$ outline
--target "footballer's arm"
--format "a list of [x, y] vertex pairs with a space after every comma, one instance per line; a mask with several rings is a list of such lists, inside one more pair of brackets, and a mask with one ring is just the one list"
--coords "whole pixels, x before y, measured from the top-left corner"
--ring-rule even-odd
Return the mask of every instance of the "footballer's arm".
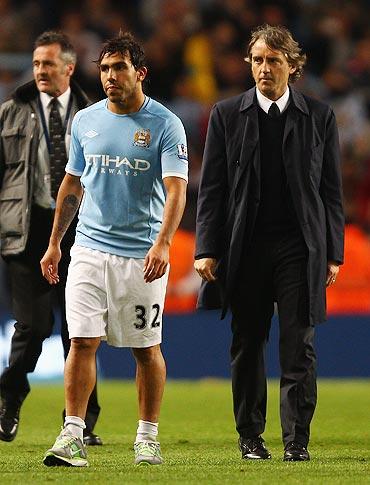
[[58, 264], [61, 258], [61, 252], [60, 245], [61, 241], [78, 210], [83, 194], [83, 189], [80, 182], [80, 177], [72, 175], [67, 173], [64, 178], [59, 189], [57, 198], [55, 216], [51, 235], [48, 248], [40, 262], [42, 274], [50, 284], [57, 284], [59, 281], [58, 268]]
[[161, 277], [165, 274], [169, 260], [169, 249], [174, 235], [180, 222], [184, 211], [186, 200], [186, 194], [187, 182], [183, 179], [179, 177], [170, 176], [164, 178], [163, 181], [166, 191], [166, 201], [164, 207], [163, 219], [160, 231], [153, 245], [146, 255], [144, 262], [144, 281], [151, 282]]

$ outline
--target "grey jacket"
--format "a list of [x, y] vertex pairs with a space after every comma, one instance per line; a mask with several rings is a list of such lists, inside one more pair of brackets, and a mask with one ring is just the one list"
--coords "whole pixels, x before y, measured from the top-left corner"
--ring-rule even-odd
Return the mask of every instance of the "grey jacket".
[[[10, 100], [2, 104], [0, 108], [0, 250], [3, 257], [22, 253], [25, 249], [29, 232], [32, 199], [33, 193], [34, 168], [37, 163], [39, 134], [41, 129], [37, 114], [37, 98], [39, 94], [35, 82], [31, 81], [17, 89]], [[72, 79], [71, 88], [75, 102], [72, 114], [88, 105], [89, 101], [85, 94]]]

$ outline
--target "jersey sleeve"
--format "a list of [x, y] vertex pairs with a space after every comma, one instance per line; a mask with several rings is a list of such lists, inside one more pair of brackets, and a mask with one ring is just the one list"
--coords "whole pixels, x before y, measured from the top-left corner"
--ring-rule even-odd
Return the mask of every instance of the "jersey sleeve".
[[188, 179], [188, 159], [186, 135], [183, 125], [179, 118], [174, 116], [168, 120], [166, 130], [163, 138], [161, 158], [162, 172], [162, 178], [170, 177], [172, 176], [181, 178], [187, 181]]
[[83, 148], [80, 141], [79, 132], [80, 115], [77, 113], [74, 118], [72, 122], [71, 131], [71, 141], [70, 145], [68, 162], [64, 170], [71, 175], [80, 176], [82, 175], [85, 167], [85, 160], [83, 152]]

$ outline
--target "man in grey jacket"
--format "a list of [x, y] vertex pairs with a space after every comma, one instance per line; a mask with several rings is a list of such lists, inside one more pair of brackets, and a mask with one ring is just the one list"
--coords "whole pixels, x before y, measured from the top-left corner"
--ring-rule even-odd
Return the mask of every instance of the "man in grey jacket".
[[[48, 31], [42, 34], [36, 39], [33, 55], [33, 68], [34, 80], [16, 89], [11, 99], [0, 107], [0, 250], [9, 270], [13, 311], [16, 322], [11, 344], [9, 363], [0, 378], [1, 407], [0, 412], [0, 440], [11, 441], [15, 438], [18, 428], [20, 408], [30, 389], [27, 374], [34, 371], [42, 349], [42, 343], [52, 332], [54, 322], [53, 303], [57, 301], [61, 314], [61, 331], [65, 357], [68, 353], [70, 344], [65, 316], [65, 283], [70, 256], [69, 252], [74, 240], [75, 224], [71, 225], [64, 240], [62, 260], [60, 266], [60, 283], [54, 288], [48, 285], [41, 273], [39, 262], [47, 247], [53, 221], [56, 195], [63, 177], [69, 145], [71, 121], [77, 111], [87, 106], [89, 100], [76, 83], [71, 79], [76, 63], [76, 54], [67, 37], [61, 32]], [[85, 444], [102, 445], [100, 438], [92, 432], [100, 411], [95, 387], [90, 399], [86, 415]]]

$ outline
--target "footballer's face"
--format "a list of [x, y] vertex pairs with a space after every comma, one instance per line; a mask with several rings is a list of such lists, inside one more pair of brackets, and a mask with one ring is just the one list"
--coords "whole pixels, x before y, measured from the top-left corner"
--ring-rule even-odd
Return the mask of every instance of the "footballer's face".
[[54, 97], [57, 97], [68, 89], [70, 82], [70, 78], [74, 70], [74, 64], [70, 63], [66, 63], [62, 56], [63, 56], [60, 45], [56, 43], [48, 45], [40, 46], [35, 49], [33, 53], [33, 71], [34, 77], [37, 87], [40, 92], [44, 92]]
[[124, 55], [120, 53], [109, 53], [104, 55], [99, 66], [100, 70], [100, 76], [103, 88], [108, 98], [108, 106], [113, 112], [120, 113], [126, 113], [138, 110], [143, 102], [144, 96], [142, 90], [142, 83], [146, 76], [147, 72], [146, 67], [142, 67], [136, 70], [131, 61], [129, 54]]
[[294, 73], [296, 68], [289, 64], [283, 52], [279, 51], [271, 50], [261, 38], [255, 42], [250, 53], [251, 64], [253, 77], [260, 92], [268, 98], [275, 101], [281, 97], [286, 91], [290, 74]]

